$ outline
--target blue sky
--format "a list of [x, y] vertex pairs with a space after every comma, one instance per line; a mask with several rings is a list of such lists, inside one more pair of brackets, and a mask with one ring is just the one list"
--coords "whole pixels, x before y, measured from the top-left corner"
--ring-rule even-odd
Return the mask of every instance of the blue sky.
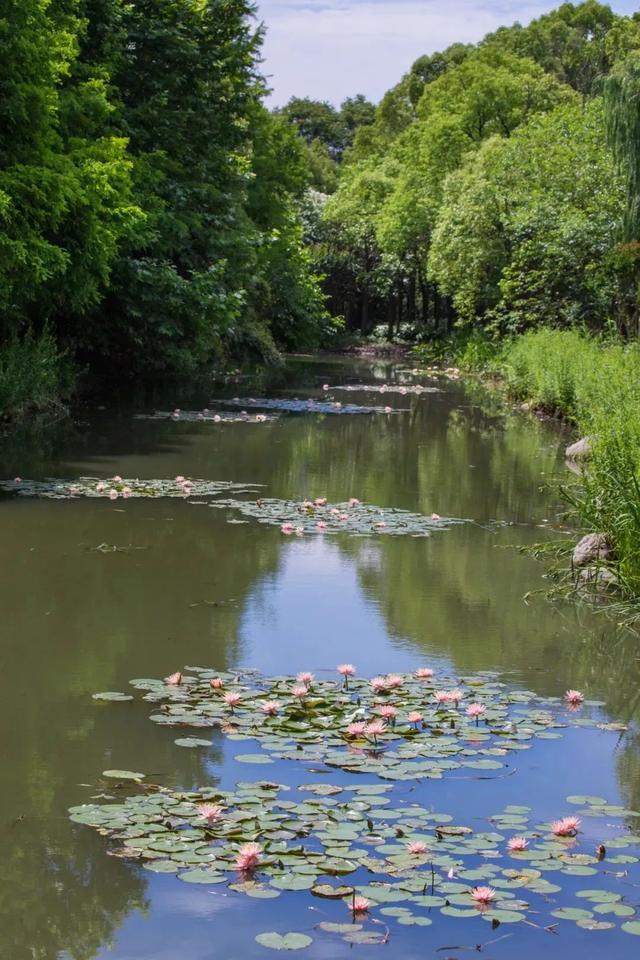
[[[273, 90], [271, 104], [284, 104], [293, 94], [328, 100], [337, 104], [347, 96], [362, 92], [375, 101], [394, 84], [419, 55], [440, 49], [455, 41], [474, 42], [496, 27], [516, 21], [524, 23], [558, 6], [560, 1], [518, 0], [508, 3], [503, 0], [257, 0], [259, 15], [268, 29], [264, 51], [264, 69]], [[615, 0], [610, 4], [616, 12], [630, 13], [639, 8], [638, 0]]]

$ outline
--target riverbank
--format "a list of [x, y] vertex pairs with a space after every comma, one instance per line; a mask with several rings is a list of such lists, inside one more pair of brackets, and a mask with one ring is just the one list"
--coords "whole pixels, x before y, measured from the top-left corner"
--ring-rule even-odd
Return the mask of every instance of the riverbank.
[[[592, 338], [576, 331], [540, 329], [499, 345], [478, 337], [455, 343], [438, 353], [439, 358], [499, 382], [503, 385], [509, 397], [521, 403], [524, 409], [566, 420], [576, 427], [577, 438], [586, 439], [582, 455], [574, 461], [574, 479], [563, 486], [563, 496], [587, 533], [603, 534], [605, 546], [600, 552], [598, 582], [615, 580], [626, 600], [637, 600], [640, 596], [640, 348], [635, 344]], [[428, 359], [428, 352], [423, 350], [420, 359]]]

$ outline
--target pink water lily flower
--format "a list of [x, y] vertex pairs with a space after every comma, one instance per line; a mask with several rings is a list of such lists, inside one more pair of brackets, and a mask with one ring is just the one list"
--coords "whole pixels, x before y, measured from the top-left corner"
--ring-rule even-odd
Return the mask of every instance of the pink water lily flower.
[[416, 678], [421, 680], [432, 679], [434, 671], [429, 668], [418, 668], [415, 672]]
[[426, 843], [422, 841], [411, 841], [405, 846], [408, 852], [413, 855], [422, 855], [428, 852], [429, 849]]
[[271, 716], [276, 716], [280, 709], [281, 705], [278, 701], [272, 700], [263, 702], [261, 709], [266, 715]]
[[281, 532], [286, 535], [290, 535], [294, 533], [295, 529], [294, 525], [290, 522], [286, 522], [281, 525]]
[[407, 388], [403, 386], [401, 388], [400, 386], [399, 393], [402, 395], [406, 395], [407, 393]]
[[314, 502], [316, 506], [325, 506], [327, 503], [327, 498], [325, 497], [318, 497], [320, 498], [316, 498]]
[[338, 665], [337, 672], [344, 677], [352, 676], [356, 673], [355, 667], [351, 664], [346, 663]]
[[339, 519], [343, 522], [349, 520], [349, 515], [345, 513], [343, 513], [339, 515]]
[[309, 692], [308, 686], [297, 686], [292, 689], [292, 695], [296, 698], [301, 702], [303, 701]]
[[226, 703], [231, 709], [233, 712], [233, 708], [239, 704], [241, 700], [241, 695], [235, 691], [231, 691], [224, 694], [224, 699]]
[[554, 835], [562, 837], [572, 837], [576, 834], [581, 823], [580, 817], [574, 816], [567, 816], [551, 823], [551, 829]]
[[127, 498], [131, 497], [133, 491], [132, 491], [131, 487], [127, 486], [125, 486], [122, 491], [122, 497]]
[[441, 516], [438, 514], [434, 512], [433, 512], [431, 516], [431, 519], [435, 521], [437, 521], [441, 520]]
[[383, 528], [386, 527], [386, 522], [384, 521], [379, 521], [375, 523], [375, 527], [379, 528]]
[[418, 711], [413, 711], [409, 713], [407, 718], [409, 723], [416, 724], [416, 726], [423, 722], [423, 718], [422, 714]]
[[458, 689], [450, 690], [448, 699], [452, 702], [457, 706], [464, 697], [464, 693]]
[[22, 478], [18, 476], [16, 477], [15, 477], [13, 482], [16, 484], [20, 484], [22, 482]]
[[528, 840], [523, 837], [513, 837], [508, 840], [507, 847], [510, 852], [515, 852], [524, 851], [528, 846]]
[[394, 720], [396, 717], [398, 712], [396, 706], [390, 705], [382, 705], [377, 707], [377, 711], [383, 719], [388, 720]]
[[387, 681], [384, 677], [378, 676], [370, 680], [370, 685], [373, 692], [376, 693], [387, 691]]
[[112, 500], [117, 500], [119, 495], [117, 490], [112, 488], [109, 492], [109, 498]]
[[112, 478], [112, 483], [116, 484], [118, 483], [122, 483], [123, 481], [121, 476], [117, 475]]
[[312, 509], [314, 507], [314, 503], [312, 501], [308, 500], [304, 500], [302, 504], [302, 507], [306, 510]]
[[213, 418], [214, 422], [220, 422], [221, 420], [221, 416], [217, 414], [215, 414]]
[[236, 865], [239, 871], [247, 873], [255, 870], [259, 863], [262, 852], [262, 847], [258, 844], [254, 842], [250, 842], [242, 845], [239, 849], [236, 858]]
[[180, 685], [182, 680], [182, 674], [179, 670], [170, 675], [165, 678], [165, 683], [172, 685]]
[[484, 715], [486, 712], [486, 708], [484, 705], [477, 703], [471, 703], [467, 708], [466, 712], [469, 717], [477, 719]]
[[327, 529], [327, 523], [323, 521], [319, 521], [316, 525], [316, 528], [321, 531], [323, 531]]
[[358, 498], [353, 497], [349, 499], [349, 506], [354, 507], [360, 505], [360, 501], [361, 502]]
[[365, 727], [365, 733], [368, 737], [372, 737], [375, 743], [377, 740], [377, 736], [383, 734], [386, 729], [386, 725], [382, 719], [378, 720], [373, 720], [367, 723]]
[[354, 896], [347, 904], [354, 915], [363, 915], [367, 913], [371, 905], [370, 901], [366, 898], [362, 896]]
[[215, 677], [210, 680], [210, 684], [211, 688], [215, 690], [223, 688], [224, 682], [221, 677]]
[[392, 412], [392, 407], [388, 406], [385, 406], [384, 411], [384, 412], [388, 414]]
[[304, 535], [304, 527], [300, 526], [295, 527], [295, 532], [296, 536], [301, 537]]
[[180, 485], [184, 483], [186, 479], [183, 475], [179, 475], [175, 477], [175, 480], [176, 484]]
[[101, 493], [102, 493], [106, 490], [106, 486], [104, 482], [99, 482], [96, 486], [96, 492]]
[[450, 701], [449, 691], [437, 690], [434, 694], [434, 698], [438, 704], [444, 704]]
[[489, 904], [495, 897], [495, 890], [488, 886], [477, 886], [471, 892], [471, 897], [478, 905], [485, 906]]
[[330, 387], [330, 385], [325, 383], [322, 388], [324, 392], [329, 391]]
[[574, 689], [570, 689], [566, 691], [564, 696], [566, 701], [570, 704], [574, 706], [580, 705], [584, 703], [584, 693]]
[[264, 414], [259, 414], [255, 417], [256, 422], [261, 423], [266, 421], [268, 417]]
[[386, 679], [387, 685], [390, 689], [394, 689], [402, 687], [404, 684], [404, 679], [401, 675], [393, 674], [389, 674]]
[[314, 674], [310, 672], [305, 671], [298, 673], [297, 678], [298, 682], [303, 684], [307, 687], [311, 686], [315, 678]]
[[347, 726], [346, 731], [349, 736], [359, 738], [364, 736], [367, 724], [364, 722], [353, 722]]
[[209, 823], [212, 823], [220, 819], [222, 812], [222, 808], [217, 805], [209, 803], [203, 803], [198, 805], [198, 818], [203, 819]]

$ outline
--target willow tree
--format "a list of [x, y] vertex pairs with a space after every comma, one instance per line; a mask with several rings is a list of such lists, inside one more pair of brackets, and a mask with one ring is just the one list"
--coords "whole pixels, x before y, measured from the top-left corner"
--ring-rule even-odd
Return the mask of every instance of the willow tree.
[[633, 54], [615, 69], [607, 80], [605, 87], [605, 102], [608, 138], [617, 164], [626, 182], [627, 198], [627, 206], [624, 223], [624, 239], [628, 242], [636, 242], [640, 240], [640, 54]]
[[620, 311], [622, 332], [636, 334], [640, 333], [640, 102], [640, 53], [631, 55], [614, 70], [606, 81], [604, 93], [608, 139], [618, 168], [626, 186], [626, 204], [622, 232], [623, 243], [619, 246], [620, 273], [623, 278]]

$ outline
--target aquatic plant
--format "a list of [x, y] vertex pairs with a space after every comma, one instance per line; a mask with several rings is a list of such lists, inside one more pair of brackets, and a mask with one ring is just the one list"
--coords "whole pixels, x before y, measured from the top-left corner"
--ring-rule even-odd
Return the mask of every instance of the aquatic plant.
[[[424, 926], [454, 918], [509, 925], [525, 922], [546, 930], [561, 922], [572, 922], [586, 931], [619, 929], [628, 934], [640, 934], [640, 927], [627, 873], [640, 861], [640, 836], [600, 822], [598, 829], [613, 834], [607, 842], [613, 851], [604, 862], [591, 851], [553, 836], [553, 825], [536, 822], [528, 806], [509, 806], [489, 818], [489, 828], [473, 829], [401, 796], [393, 803], [398, 787], [363, 780], [350, 784], [306, 782], [296, 788], [267, 781], [239, 783], [232, 792], [213, 787], [192, 791], [176, 791], [144, 782], [143, 775], [124, 771], [105, 771], [102, 800], [70, 808], [71, 821], [94, 828], [109, 841], [112, 854], [139, 862], [148, 871], [175, 875], [180, 881], [211, 886], [224, 884], [231, 893], [259, 899], [312, 895], [328, 905], [342, 902], [361, 924], [375, 924], [365, 933], [381, 938], [376, 920]], [[580, 814], [597, 822], [640, 817], [640, 813], [621, 809], [599, 797], [575, 796], [566, 800], [581, 806]], [[337, 935], [350, 943], [356, 927], [342, 924], [323, 920], [315, 927], [316, 935]], [[516, 846], [504, 835], [516, 825], [531, 839]], [[259, 943], [277, 948], [282, 935], [267, 933], [256, 936]], [[587, 889], [575, 889], [582, 877], [590, 878]], [[625, 863], [624, 873], [611, 868], [615, 863]], [[507, 849], [511, 855], [506, 864], [501, 854]]]
[[[180, 683], [150, 678], [137, 678], [130, 682], [146, 701], [158, 706], [150, 719], [163, 726], [218, 729], [235, 741], [256, 740], [264, 752], [238, 756], [241, 761], [267, 763], [275, 759], [293, 759], [361, 773], [371, 773], [390, 781], [433, 779], [456, 775], [456, 771], [472, 771], [477, 778], [499, 776], [508, 755], [530, 748], [539, 739], [558, 737], [566, 726], [604, 726], [597, 716], [573, 712], [561, 698], [542, 698], [529, 691], [510, 689], [489, 672], [457, 678], [423, 676], [430, 668], [421, 668], [419, 677], [414, 674], [392, 674], [368, 679], [351, 675], [348, 687], [339, 680], [321, 679], [306, 670], [295, 679], [283, 676], [267, 677], [255, 671], [233, 674], [192, 666], [179, 673]], [[117, 696], [97, 694], [98, 699], [117, 700]]]
[[375, 406], [369, 406], [353, 404], [343, 404], [338, 401], [331, 402], [312, 399], [254, 398], [234, 398], [230, 400], [219, 400], [210, 402], [232, 406], [238, 406], [244, 408], [255, 408], [293, 413], [313, 413], [349, 415], [371, 414], [389, 412], [398, 413], [407, 412], [406, 409]]

